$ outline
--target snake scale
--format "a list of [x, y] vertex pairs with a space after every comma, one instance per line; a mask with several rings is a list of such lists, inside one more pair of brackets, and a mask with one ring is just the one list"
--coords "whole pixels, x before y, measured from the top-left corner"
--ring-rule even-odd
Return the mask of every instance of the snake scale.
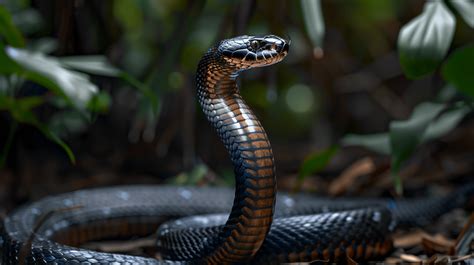
[[[392, 250], [392, 243], [389, 235], [396, 225], [424, 225], [448, 210], [462, 205], [474, 192], [474, 185], [467, 185], [456, 192], [440, 198], [406, 200], [360, 199], [343, 200], [318, 198], [304, 194], [293, 195], [282, 193], [276, 194], [276, 183], [274, 159], [268, 138], [261, 124], [240, 95], [236, 79], [241, 71], [256, 67], [267, 66], [281, 61], [288, 53], [289, 43], [277, 35], [260, 36], [241, 36], [222, 41], [205, 53], [198, 66], [196, 80], [198, 100], [207, 118], [216, 131], [229, 153], [234, 169], [236, 186], [234, 190], [224, 188], [156, 186], [126, 186], [84, 190], [48, 197], [17, 209], [4, 220], [1, 238], [3, 242], [2, 258], [3, 264], [69, 264], [73, 263], [90, 264], [169, 264], [178, 263], [226, 264], [235, 263], [274, 264], [279, 262], [324, 261], [345, 262], [347, 257], [357, 260], [365, 260], [384, 256]], [[83, 244], [90, 241], [133, 237], [149, 235], [157, 231], [158, 237], [157, 245], [162, 259], [121, 254], [105, 253], [79, 248]], [[221, 214], [230, 211], [230, 215]]]

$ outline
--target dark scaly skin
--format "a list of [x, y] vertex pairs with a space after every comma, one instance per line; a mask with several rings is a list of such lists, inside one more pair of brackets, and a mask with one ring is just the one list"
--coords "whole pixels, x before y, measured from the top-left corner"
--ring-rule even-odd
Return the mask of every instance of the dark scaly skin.
[[[145, 186], [124, 186], [84, 190], [45, 198], [36, 202], [20, 208], [4, 220], [4, 231], [0, 233], [3, 238], [3, 264], [18, 264], [21, 247], [29, 238], [42, 216], [49, 212], [78, 205], [83, 207], [64, 212], [56, 212], [43, 224], [37, 232], [31, 251], [27, 252], [26, 263], [31, 264], [66, 261], [91, 262], [96, 261], [103, 262], [163, 264], [159, 261], [148, 258], [104, 253], [76, 248], [81, 244], [87, 241], [99, 239], [126, 238], [153, 233], [165, 218], [175, 219], [183, 216], [207, 213], [223, 213], [231, 210], [233, 197], [231, 189], [220, 188], [159, 186], [149, 185]], [[374, 205], [390, 209], [396, 222], [405, 226], [421, 226], [431, 222], [441, 214], [461, 205], [474, 196], [474, 185], [470, 184], [444, 197], [409, 199], [399, 201], [383, 199], [337, 199], [317, 198], [302, 194], [290, 195], [279, 192], [276, 204], [276, 219], [268, 236], [256, 257], [265, 259], [274, 258], [274, 262], [282, 262], [298, 253], [298, 244], [288, 238], [301, 227], [297, 221], [282, 231], [278, 231], [278, 221], [289, 223], [278, 217], [284, 216], [305, 215], [313, 213], [339, 211], [343, 209], [359, 208]], [[368, 228], [366, 223], [359, 223], [360, 218], [355, 218], [344, 228], [334, 226], [343, 219], [339, 217], [334, 221], [326, 219], [316, 221], [314, 228], [322, 225], [327, 228], [319, 232], [328, 234], [319, 235], [314, 229], [309, 229], [310, 236], [305, 232], [300, 236], [321, 244], [313, 249], [330, 256], [329, 246], [335, 246], [328, 239], [337, 240], [342, 235], [359, 231], [363, 235], [356, 235], [354, 247], [344, 247], [345, 251], [354, 253], [355, 260], [365, 260], [382, 254], [370, 250], [383, 243], [381, 238], [365, 233]], [[212, 229], [191, 229], [194, 233], [185, 238], [181, 230], [176, 233], [180, 245], [190, 242], [183, 251], [194, 255], [186, 256], [179, 252], [173, 256], [166, 252], [164, 256], [177, 260], [192, 260], [201, 249], [199, 242], [188, 239], [213, 238], [220, 230], [220, 226]], [[219, 226], [226, 222], [227, 215], [217, 219], [199, 217], [190, 223], [180, 220], [184, 225], [180, 228], [198, 227], [200, 223]], [[372, 230], [389, 231], [384, 211], [380, 211], [380, 222], [371, 223]], [[286, 256], [272, 254], [279, 253], [270, 242], [275, 242], [288, 252]], [[161, 245], [176, 251], [166, 240], [174, 235], [168, 232]], [[342, 251], [332, 247], [333, 256]], [[362, 211], [369, 217], [375, 210]], [[310, 243], [304, 242], [307, 247], [312, 247]], [[363, 253], [373, 252], [371, 256]]]
[[239, 72], [253, 67], [264, 66], [278, 62], [286, 56], [289, 46], [283, 39], [272, 35], [259, 38], [244, 36], [225, 41], [208, 51], [200, 61], [196, 78], [198, 93], [198, 100], [206, 116], [217, 132], [229, 153], [234, 167], [236, 186], [234, 202], [231, 213], [219, 236], [221, 241], [206, 259], [209, 264], [221, 264], [225, 262], [239, 262], [248, 261], [258, 250], [262, 244], [270, 228], [273, 218], [276, 193], [276, 185], [274, 159], [268, 138], [259, 121], [241, 97], [236, 81]]
[[[280, 216], [298, 215], [364, 207], [372, 205], [377, 207], [317, 215], [276, 219], [270, 230], [273, 218], [275, 199], [275, 184], [273, 156], [267, 137], [261, 125], [240, 96], [235, 80], [239, 72], [248, 68], [268, 65], [280, 61], [287, 53], [288, 47], [283, 40], [275, 36], [262, 37], [243, 36], [221, 42], [207, 53], [200, 62], [197, 75], [198, 97], [205, 114], [217, 131], [229, 152], [234, 165], [237, 184], [232, 206], [232, 193], [228, 189], [134, 186], [80, 191], [47, 198], [21, 208], [5, 219], [2, 235], [4, 241], [3, 260], [4, 264], [15, 264], [20, 261], [28, 263], [64, 263], [79, 262], [168, 264], [172, 262], [184, 263], [189, 261], [211, 263], [253, 262], [257, 264], [266, 263], [321, 260], [342, 261], [347, 256], [362, 260], [385, 255], [390, 249], [391, 243], [387, 235], [391, 230], [390, 208], [397, 220], [416, 219], [421, 207], [425, 207], [423, 214], [427, 216], [435, 216], [462, 201], [467, 193], [472, 195], [473, 187], [443, 200], [427, 200], [420, 204], [375, 200], [337, 202], [312, 198], [302, 195], [292, 196], [282, 195], [277, 199], [276, 214]], [[201, 228], [177, 230], [167, 224], [160, 230], [161, 240], [159, 245], [165, 255], [175, 261], [160, 261], [150, 258], [104, 253], [76, 248], [86, 241], [113, 238], [128, 238], [134, 235], [144, 235], [152, 233], [162, 221], [190, 215], [227, 212], [232, 208], [230, 217], [194, 217], [192, 221], [179, 220], [186, 227], [201, 226]]]
[[[380, 207], [370, 207], [361, 209], [292, 217], [276, 218], [273, 223], [271, 229], [262, 246], [249, 263], [256, 264], [271, 264], [291, 262], [308, 262], [316, 260], [322, 260], [336, 262], [344, 262], [347, 256], [357, 260], [368, 260], [382, 256], [388, 253], [393, 246], [389, 236], [393, 227], [391, 223], [391, 216], [387, 209]], [[163, 224], [159, 230], [161, 252], [164, 257], [173, 260], [191, 260], [203, 249], [205, 244], [213, 241], [213, 236], [221, 230], [226, 220], [226, 215], [213, 215], [209, 216], [197, 216], [185, 218]], [[188, 226], [195, 226], [201, 222], [201, 229], [188, 230]]]

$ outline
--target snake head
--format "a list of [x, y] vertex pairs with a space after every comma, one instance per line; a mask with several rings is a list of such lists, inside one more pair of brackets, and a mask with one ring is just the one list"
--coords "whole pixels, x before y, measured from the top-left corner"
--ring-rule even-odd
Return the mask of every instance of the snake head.
[[260, 67], [270, 65], [281, 61], [287, 55], [289, 48], [289, 42], [282, 38], [274, 35], [258, 36], [249, 36], [246, 35], [224, 40], [218, 45], [218, 50], [226, 64], [238, 70], [239, 71], [256, 67]]

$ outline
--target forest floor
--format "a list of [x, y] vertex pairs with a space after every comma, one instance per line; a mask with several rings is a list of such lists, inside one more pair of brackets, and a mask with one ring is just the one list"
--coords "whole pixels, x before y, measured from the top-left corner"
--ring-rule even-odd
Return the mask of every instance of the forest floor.
[[[108, 159], [92, 155], [82, 155], [82, 161], [74, 166], [64, 166], [67, 162], [55, 153], [16, 151], [15, 158], [22, 158], [12, 164], [22, 164], [21, 168], [12, 167], [0, 172], [0, 217], [5, 217], [8, 212], [26, 202], [52, 194], [90, 187], [137, 183], [169, 183], [174, 177], [165, 180], [153, 176], [162, 172], [138, 172], [128, 167], [153, 168], [156, 162], [148, 158], [138, 163], [139, 157], [147, 157], [147, 152], [138, 152], [139, 148], [130, 148], [126, 150], [134, 155], [114, 153]], [[435, 222], [423, 228], [399, 229], [393, 234], [394, 250], [391, 255], [381, 262], [388, 264], [474, 264], [474, 201], [469, 201], [466, 209], [455, 209], [446, 213]], [[401, 172], [406, 197], [433, 196], [441, 196], [453, 190], [464, 183], [472, 183], [474, 170], [474, 142], [471, 138], [474, 134], [474, 122], [470, 122], [437, 141], [421, 147]], [[353, 196], [396, 197], [389, 168], [390, 158], [378, 156], [358, 148], [344, 148], [333, 160], [323, 172], [306, 178], [301, 186], [301, 190], [336, 197]], [[154, 236], [121, 242], [92, 242], [87, 244], [88, 248], [99, 250], [157, 257]], [[282, 166], [279, 170], [279, 190], [294, 190], [298, 170], [284, 165], [297, 164], [295, 160], [302, 161], [303, 155], [294, 154], [290, 156], [278, 155], [277, 160]], [[199, 185], [216, 184], [219, 174], [208, 168], [201, 179], [195, 182]], [[174, 176], [173, 168], [177, 159], [167, 159], [169, 168], [162, 168], [165, 176]], [[127, 162], [129, 166], [123, 171], [122, 162], [134, 157], [132, 162]], [[277, 144], [274, 148], [276, 153], [286, 148]], [[116, 158], [121, 162], [113, 162]]]

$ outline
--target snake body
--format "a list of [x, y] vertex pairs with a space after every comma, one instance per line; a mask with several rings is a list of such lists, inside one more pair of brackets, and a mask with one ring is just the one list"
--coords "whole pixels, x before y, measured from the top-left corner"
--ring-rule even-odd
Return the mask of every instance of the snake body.
[[[289, 43], [280, 37], [269, 35], [264, 37], [242, 36], [222, 41], [207, 52], [199, 63], [196, 78], [198, 100], [207, 118], [216, 131], [229, 153], [234, 167], [236, 187], [234, 192], [228, 189], [161, 186], [131, 186], [84, 190], [46, 198], [23, 207], [8, 216], [3, 223], [3, 264], [28, 263], [98, 263], [111, 264], [134, 263], [160, 264], [179, 263], [200, 263], [215, 264], [252, 262], [256, 264], [283, 262], [323, 260], [328, 261], [341, 261], [348, 257], [359, 259], [367, 259], [384, 255], [391, 250], [390, 232], [394, 227], [394, 220], [402, 224], [407, 220], [417, 220], [418, 207], [424, 207], [424, 220], [430, 220], [446, 210], [459, 205], [473, 193], [474, 188], [470, 187], [446, 197], [416, 202], [398, 202], [369, 199], [342, 201], [315, 198], [302, 194], [296, 195], [276, 194], [275, 166], [271, 147], [267, 136], [259, 121], [240, 95], [236, 80], [239, 73], [250, 68], [266, 66], [281, 61], [288, 53]], [[167, 220], [186, 216], [192, 216], [164, 223], [158, 231], [159, 238], [158, 245], [164, 260], [119, 254], [105, 253], [78, 248], [87, 241], [149, 235]], [[230, 211], [230, 215], [221, 215]]]

